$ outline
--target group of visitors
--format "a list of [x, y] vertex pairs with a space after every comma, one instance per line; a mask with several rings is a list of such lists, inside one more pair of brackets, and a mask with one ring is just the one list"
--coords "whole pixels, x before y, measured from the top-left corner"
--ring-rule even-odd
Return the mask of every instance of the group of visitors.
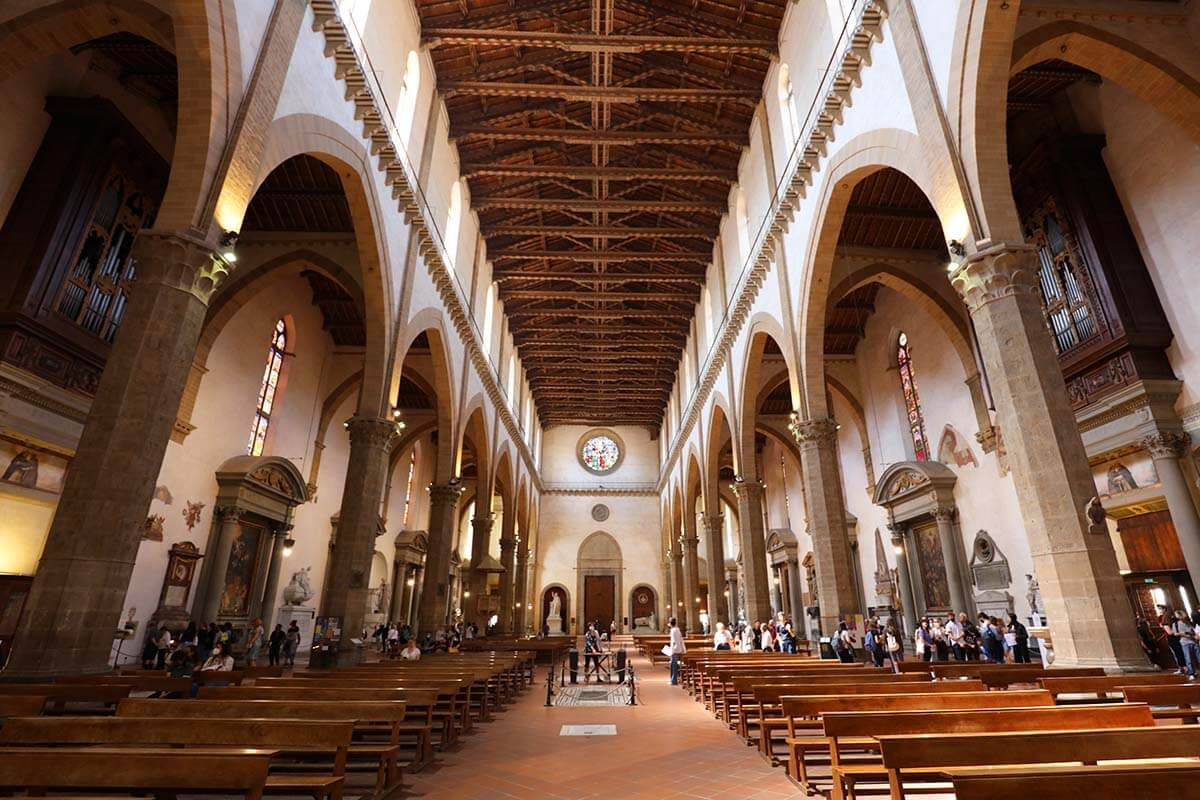
[[[234, 645], [238, 643], [239, 634], [230, 622], [201, 624], [191, 621], [177, 638], [163, 622], [158, 629], [149, 628], [142, 653], [142, 664], [144, 669], [165, 670], [175, 677], [190, 676], [193, 672], [208, 671], [232, 671], [234, 667]], [[301, 640], [301, 632], [295, 620], [286, 631], [279, 623], [268, 637], [260, 619], [255, 619], [245, 631], [243, 654], [246, 666], [258, 666], [265, 645], [270, 666], [293, 665]]]
[[[1164, 634], [1178, 673], [1185, 674], [1194, 679], [1200, 674], [1200, 608], [1193, 611], [1190, 616], [1180, 608], [1169, 614], [1165, 608], [1160, 608], [1158, 625]], [[1139, 624], [1139, 633], [1144, 629]], [[1147, 635], [1141, 633], [1143, 641]], [[1151, 654], [1151, 661], [1155, 660]]]
[[[944, 617], [933, 615], [922, 618], [913, 634], [913, 651], [918, 659], [925, 661], [986, 661], [996, 663], [1031, 663], [1028, 630], [1015, 614], [1009, 613], [1007, 624], [994, 616], [981, 613], [974, 622], [966, 613], [949, 614]], [[875, 616], [866, 623], [863, 646], [868, 661], [882, 667], [886, 658], [890, 661], [894, 671], [899, 671], [898, 665], [904, 658], [903, 638], [893, 619], [883, 623]], [[843, 661], [853, 661], [853, 634], [843, 622], [832, 642], [834, 650]]]
[[[438, 627], [435, 631], [426, 633], [417, 639], [408, 625], [402, 626], [397, 635], [400, 648], [396, 653], [399, 657], [414, 660], [421, 654], [429, 655], [436, 653], [460, 653], [463, 642], [472, 640], [478, 637], [478, 627], [473, 623], [456, 622], [447, 627]], [[409, 641], [415, 641], [414, 647], [407, 646]]]

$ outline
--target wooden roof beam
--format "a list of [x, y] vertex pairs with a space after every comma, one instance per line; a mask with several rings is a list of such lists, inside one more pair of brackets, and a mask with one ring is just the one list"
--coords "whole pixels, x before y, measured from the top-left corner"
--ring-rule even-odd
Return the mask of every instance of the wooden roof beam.
[[568, 300], [574, 302], [615, 302], [636, 301], [659, 302], [684, 301], [691, 303], [698, 302], [699, 298], [694, 292], [622, 292], [600, 291], [569, 291], [549, 289], [509, 289], [503, 291], [501, 297], [506, 300], [518, 299]]
[[584, 53], [641, 53], [655, 51], [687, 53], [692, 52], [727, 53], [754, 53], [770, 58], [776, 52], [777, 44], [774, 40], [745, 37], [642, 35], [631, 36], [563, 33], [554, 31], [524, 31], [472, 28], [427, 28], [422, 31], [422, 42], [431, 48], [449, 45], [473, 45], [477, 46], [547, 48]]
[[601, 86], [574, 84], [553, 84], [456, 80], [439, 81], [438, 88], [448, 97], [463, 95], [486, 97], [515, 97], [554, 98], [571, 102], [637, 103], [646, 100], [661, 102], [696, 103], [739, 102], [755, 105], [761, 97], [761, 91], [746, 89], [627, 87]]
[[707, 265], [712, 259], [711, 252], [648, 252], [601, 250], [540, 250], [499, 249], [488, 251], [489, 259], [494, 261], [504, 259], [529, 260], [559, 259], [597, 263], [618, 263], [636, 261], [654, 261], [666, 263], [690, 263]]
[[717, 232], [710, 227], [652, 227], [588, 226], [520, 225], [510, 226], [496, 225], [486, 229], [483, 234], [488, 237], [502, 236], [525, 237], [559, 236], [586, 239], [613, 238], [635, 238], [668, 239], [676, 238], [712, 240]]
[[564, 165], [472, 163], [463, 163], [459, 170], [464, 177], [480, 177], [484, 176], [562, 178], [573, 180], [651, 181], [674, 182], [704, 182], [711, 181], [729, 183], [735, 182], [738, 178], [736, 169], [693, 169], [620, 166]]
[[727, 204], [717, 201], [647, 200], [612, 200], [585, 198], [545, 198], [501, 197], [485, 195], [471, 200], [473, 207], [478, 210], [505, 209], [525, 209], [554, 211], [563, 208], [588, 212], [641, 212], [724, 213]]
[[562, 308], [542, 309], [520, 308], [505, 311], [508, 317], [523, 317], [538, 316], [601, 319], [644, 318], [660, 319], [669, 318], [681, 320], [690, 320], [692, 313], [692, 309], [683, 310], [645, 309], [594, 309]]
[[685, 131], [643, 131], [631, 130], [601, 131], [582, 129], [571, 129], [465, 125], [452, 127], [450, 137], [455, 140], [478, 139], [498, 141], [547, 142], [575, 145], [635, 146], [644, 144], [718, 146], [740, 149], [748, 143], [748, 134], [691, 132]]
[[510, 283], [520, 281], [564, 280], [586, 284], [617, 284], [630, 283], [703, 285], [705, 279], [701, 276], [657, 275], [614, 273], [554, 273], [550, 272], [536, 273], [521, 272], [493, 275], [494, 280], [501, 283]]

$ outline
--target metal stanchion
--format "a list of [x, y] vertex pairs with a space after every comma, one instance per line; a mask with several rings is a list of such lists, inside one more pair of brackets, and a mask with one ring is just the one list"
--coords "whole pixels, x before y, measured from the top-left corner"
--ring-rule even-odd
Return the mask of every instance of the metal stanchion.
[[545, 706], [550, 708], [553, 704], [553, 690], [554, 666], [553, 661], [548, 669], [546, 684], [546, 697]]
[[637, 705], [636, 694], [636, 683], [633, 665], [630, 662], [627, 666], [630, 699], [628, 704], [632, 706]]

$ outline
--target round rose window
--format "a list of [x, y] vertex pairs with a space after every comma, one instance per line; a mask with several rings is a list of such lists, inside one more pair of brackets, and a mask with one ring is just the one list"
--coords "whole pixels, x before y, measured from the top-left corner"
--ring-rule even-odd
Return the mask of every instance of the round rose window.
[[580, 447], [579, 456], [580, 461], [585, 468], [596, 474], [605, 474], [610, 472], [618, 466], [622, 455], [620, 444], [614, 436], [604, 432], [593, 432], [582, 440]]

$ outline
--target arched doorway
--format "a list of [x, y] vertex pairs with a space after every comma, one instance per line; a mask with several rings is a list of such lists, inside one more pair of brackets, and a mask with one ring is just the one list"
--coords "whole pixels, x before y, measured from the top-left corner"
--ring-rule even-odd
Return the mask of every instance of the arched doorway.
[[617, 598], [624, 595], [622, 580], [622, 558], [620, 546], [612, 536], [602, 531], [597, 531], [589, 536], [581, 543], [578, 553], [577, 567], [578, 582], [577, 591], [582, 600], [582, 612], [576, 632], [580, 633], [586, 629], [587, 622], [598, 622], [601, 630], [606, 629], [610, 622], [616, 621], [619, 633], [625, 630], [624, 620], [619, 617]]
[[662, 621], [659, 614], [656, 591], [647, 584], [638, 584], [630, 593], [630, 608], [629, 619], [632, 631], [636, 633], [644, 633], [659, 632], [662, 627]]

